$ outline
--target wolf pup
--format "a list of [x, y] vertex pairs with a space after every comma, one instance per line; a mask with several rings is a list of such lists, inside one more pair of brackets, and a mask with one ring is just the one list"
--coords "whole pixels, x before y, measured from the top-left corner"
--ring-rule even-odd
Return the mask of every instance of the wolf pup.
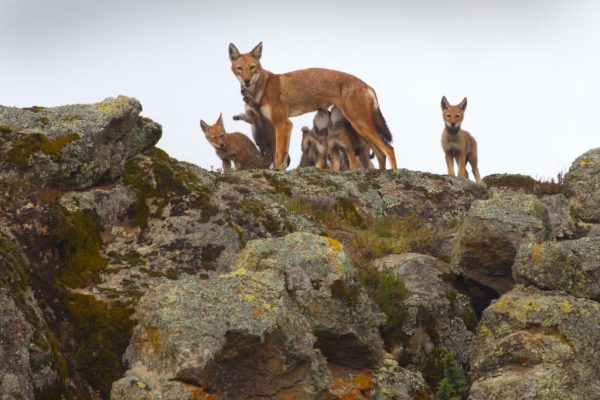
[[266, 159], [274, 160], [275, 146], [275, 131], [272, 124], [260, 112], [259, 107], [255, 100], [242, 88], [242, 94], [246, 103], [245, 112], [232, 117], [235, 120], [241, 120], [249, 123], [252, 127], [252, 136], [262, 155]]
[[248, 137], [241, 133], [226, 133], [221, 114], [215, 124], [210, 126], [201, 119], [200, 125], [208, 141], [216, 150], [217, 155], [222, 161], [223, 171], [228, 172], [232, 171], [231, 164], [233, 162], [236, 170], [251, 169], [262, 169], [267, 168], [271, 165], [271, 160], [263, 157], [254, 144]]
[[321, 169], [327, 169], [328, 137], [330, 121], [330, 116], [328, 110], [323, 109], [318, 111], [313, 119], [313, 128], [303, 127], [302, 130], [303, 134], [302, 141], [302, 156], [299, 167], [304, 167], [315, 166]]
[[334, 106], [331, 111], [328, 144], [328, 148], [331, 161], [331, 169], [334, 171], [347, 170], [353, 170], [361, 168], [370, 168], [369, 153], [370, 149], [368, 145], [359, 135], [344, 117], [340, 109]]
[[319, 68], [311, 68], [280, 74], [274, 74], [262, 68], [260, 62], [262, 51], [262, 42], [248, 53], [241, 54], [232, 42], [229, 46], [229, 54], [232, 71], [244, 88], [257, 102], [262, 115], [273, 124], [275, 131], [275, 169], [285, 169], [285, 162], [288, 151], [292, 124], [288, 118], [320, 109], [326, 109], [332, 105], [336, 105], [354, 128], [375, 152], [381, 168], [385, 169], [387, 157], [393, 169], [397, 168], [394, 150], [391, 144], [392, 136], [380, 110], [375, 91], [364, 82], [353, 75], [337, 71]]
[[450, 105], [445, 96], [442, 96], [441, 105], [445, 127], [443, 132], [441, 141], [445, 156], [449, 176], [455, 176], [454, 167], [454, 161], [455, 159], [458, 167], [458, 176], [463, 177], [468, 179], [468, 173], [466, 169], [466, 162], [470, 164], [476, 181], [480, 182], [480, 176], [477, 164], [477, 142], [469, 132], [461, 129], [461, 124], [467, 104], [467, 100], [466, 96], [459, 105]]

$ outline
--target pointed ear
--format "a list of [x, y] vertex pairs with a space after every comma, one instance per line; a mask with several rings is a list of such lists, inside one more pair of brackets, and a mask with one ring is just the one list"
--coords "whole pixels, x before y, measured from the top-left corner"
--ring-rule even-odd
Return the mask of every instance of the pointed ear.
[[443, 110], [447, 109], [450, 105], [448, 101], [445, 96], [443, 96], [441, 102], [441, 106], [442, 110]]
[[467, 105], [467, 98], [465, 97], [458, 106], [463, 112], [466, 109]]
[[261, 42], [253, 48], [250, 53], [251, 53], [252, 56], [258, 60], [260, 60], [260, 59], [262, 55], [262, 42]]
[[216, 123], [217, 124], [224, 128], [223, 118], [222, 117], [222, 113], [221, 113]]
[[200, 121], [200, 125], [203, 132], [206, 133], [208, 130], [209, 126], [205, 121], [201, 120]]
[[235, 61], [240, 55], [240, 53], [236, 46], [232, 43], [230, 43], [229, 46], [229, 57], [231, 62]]

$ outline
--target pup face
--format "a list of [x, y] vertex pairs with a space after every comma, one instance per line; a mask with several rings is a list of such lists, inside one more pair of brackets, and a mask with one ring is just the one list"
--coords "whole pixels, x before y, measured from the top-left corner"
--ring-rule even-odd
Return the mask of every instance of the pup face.
[[315, 115], [313, 122], [315, 132], [320, 136], [327, 135], [327, 130], [330, 124], [330, 111], [323, 109], [319, 109]]
[[231, 65], [232, 71], [241, 84], [243, 89], [253, 90], [261, 72], [261, 66], [259, 61], [262, 54], [262, 41], [248, 53], [241, 54], [237, 48], [232, 42], [229, 46], [229, 56], [232, 64]]
[[443, 118], [447, 128], [450, 128], [451, 130], [455, 130], [459, 129], [464, 117], [464, 112], [466, 108], [467, 104], [467, 98], [465, 97], [462, 102], [457, 105], [450, 105], [444, 95], [441, 102]]
[[209, 143], [217, 149], [223, 150], [225, 147], [225, 138], [226, 134], [221, 114], [215, 124], [209, 125], [201, 119], [200, 124], [201, 128], [205, 134], [205, 136]]

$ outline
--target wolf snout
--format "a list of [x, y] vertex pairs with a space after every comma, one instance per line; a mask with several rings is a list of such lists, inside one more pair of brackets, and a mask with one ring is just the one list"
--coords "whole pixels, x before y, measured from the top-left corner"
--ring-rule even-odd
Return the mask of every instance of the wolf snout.
[[244, 85], [247, 87], [249, 87], [251, 82], [249, 79], [245, 79], [247, 80], [244, 80]]

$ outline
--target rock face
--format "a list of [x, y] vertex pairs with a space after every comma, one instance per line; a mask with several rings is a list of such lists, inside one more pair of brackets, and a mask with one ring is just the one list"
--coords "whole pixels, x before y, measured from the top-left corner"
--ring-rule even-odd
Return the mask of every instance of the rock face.
[[[475, 329], [476, 319], [469, 298], [452, 287], [450, 283], [444, 280], [443, 276], [450, 269], [446, 263], [427, 255], [407, 253], [399, 255], [391, 255], [374, 261], [374, 266], [380, 270], [390, 272], [402, 279], [409, 293], [404, 303], [407, 308], [407, 315], [402, 325], [403, 339], [399, 349], [394, 352], [403, 365], [413, 367], [425, 372], [434, 370], [440, 371], [432, 366], [438, 366], [443, 349], [452, 351], [465, 370], [468, 366], [468, 349], [473, 334], [469, 329]], [[432, 384], [436, 384], [442, 376], [425, 376]]]
[[317, 339], [316, 345], [328, 360], [338, 365], [360, 369], [378, 365], [383, 357], [383, 344], [379, 332], [379, 326], [384, 322], [384, 316], [375, 309], [373, 304], [361, 288], [357, 271], [347, 258], [340, 243], [336, 240], [305, 233], [294, 233], [281, 238], [252, 241], [240, 255], [236, 263], [238, 270], [258, 271], [271, 270], [277, 271], [285, 282], [287, 292], [307, 319], [313, 333]]
[[[274, 398], [319, 398], [326, 395], [331, 383], [324, 356], [331, 362], [356, 368], [378, 366], [383, 358], [382, 342], [377, 330], [383, 319], [358, 285], [356, 271], [346, 259], [340, 244], [335, 240], [304, 233], [297, 233], [282, 238], [252, 241], [239, 257], [235, 271], [207, 280], [189, 277], [160, 285], [148, 292], [139, 302], [137, 314], [139, 321], [126, 354], [127, 362], [136, 369], [142, 368], [159, 376], [159, 381], [176, 381], [191, 384], [202, 390], [227, 398], [269, 397]], [[113, 386], [112, 398], [117, 399], [132, 386], [130, 378]], [[156, 389], [150, 382], [143, 383]]]
[[64, 390], [64, 370], [60, 371], [63, 360], [52, 346], [54, 340], [42, 317], [42, 313], [36, 303], [29, 288], [22, 254], [12, 240], [0, 231], [0, 392], [0, 399], [31, 399], [42, 394], [55, 395]]
[[[159, 125], [139, 115], [142, 107], [134, 99], [119, 97], [88, 105], [19, 109], [0, 106], [0, 399], [171, 399], [186, 400], [251, 397], [353, 399], [430, 398], [442, 374], [447, 389], [460, 378], [457, 369], [440, 369], [438, 353], [455, 353], [463, 369], [473, 374], [472, 398], [592, 398], [599, 397], [597, 383], [598, 273], [597, 230], [597, 149], [579, 158], [568, 173], [566, 194], [560, 185], [512, 175], [493, 176], [478, 184], [462, 179], [406, 170], [333, 173], [309, 168], [285, 172], [261, 170], [219, 174], [173, 159], [154, 146], [161, 134]], [[483, 319], [474, 341], [470, 330], [476, 322], [464, 290]], [[513, 277], [519, 282], [558, 292], [513, 286], [511, 269], [516, 254]], [[485, 311], [493, 290], [506, 294]], [[469, 360], [464, 354], [471, 340]]]
[[575, 240], [555, 242], [546, 242], [539, 245], [531, 244], [522, 246], [518, 253], [513, 270], [516, 282], [534, 285], [543, 289], [562, 290], [574, 296], [600, 301], [600, 236]]
[[499, 293], [505, 293], [513, 287], [512, 267], [516, 253], [521, 244], [531, 242], [541, 242], [550, 238], [551, 232], [547, 208], [536, 196], [506, 193], [498, 193], [489, 200], [481, 201], [475, 201], [462, 225], [454, 251], [452, 262], [452, 269], [456, 272], [493, 289]]
[[593, 301], [577, 298], [558, 292], [543, 292], [536, 289], [517, 286], [485, 310], [471, 346], [472, 385], [469, 400], [483, 399], [589, 399], [600, 398], [600, 384], [597, 378], [600, 374], [600, 356], [596, 350], [600, 334], [600, 305]]
[[49, 184], [65, 189], [83, 189], [89, 187], [102, 179], [113, 180], [119, 176], [128, 158], [141, 152], [157, 143], [161, 136], [161, 126], [138, 115], [142, 108], [139, 102], [134, 99], [120, 96], [90, 105], [73, 105], [53, 108], [35, 107], [28, 108], [0, 107], [0, 151], [3, 169], [12, 167], [24, 171], [27, 177], [42, 184]]
[[600, 223], [600, 207], [597, 206], [600, 202], [600, 147], [589, 151], [577, 158], [573, 163], [565, 176], [565, 181], [566, 193], [572, 208], [576, 217], [584, 221]]

